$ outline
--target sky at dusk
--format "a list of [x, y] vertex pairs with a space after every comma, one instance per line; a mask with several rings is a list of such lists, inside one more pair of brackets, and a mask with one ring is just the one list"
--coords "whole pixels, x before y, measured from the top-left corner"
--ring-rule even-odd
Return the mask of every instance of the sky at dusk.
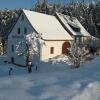
[[[9, 9], [22, 8], [32, 8], [33, 6], [37, 0], [0, 0], [0, 9], [9, 8]], [[56, 2], [54, 3], [60, 2], [64, 3], [67, 2], [65, 3], [70, 2], [73, 0], [47, 0], [51, 3], [52, 2]], [[81, 0], [80, 0], [78, 1], [83, 1]], [[88, 0], [84, 0], [86, 1]], [[75, 1], [76, 0], [74, 0], [74, 1]]]

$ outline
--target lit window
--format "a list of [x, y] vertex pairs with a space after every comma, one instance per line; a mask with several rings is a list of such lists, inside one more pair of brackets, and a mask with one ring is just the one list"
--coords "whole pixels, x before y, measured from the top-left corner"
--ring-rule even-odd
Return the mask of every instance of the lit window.
[[54, 54], [54, 47], [51, 47], [50, 49], [50, 53], [53, 54]]
[[20, 28], [18, 28], [18, 34], [20, 34]]

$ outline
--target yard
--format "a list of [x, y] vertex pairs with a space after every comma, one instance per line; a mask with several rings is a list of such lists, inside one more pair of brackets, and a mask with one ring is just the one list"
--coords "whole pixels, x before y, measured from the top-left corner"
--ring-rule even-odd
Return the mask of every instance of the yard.
[[[19, 67], [11, 64], [7, 64], [3, 62], [3, 61], [5, 57], [0, 57], [0, 100], [100, 100], [100, 57], [95, 57], [95, 59], [94, 60], [83, 63], [80, 68], [76, 69], [72, 69], [69, 65], [69, 64], [58, 62], [60, 63], [55, 62], [51, 64], [50, 62], [48, 63], [42, 63], [38, 66], [38, 70], [36, 72], [34, 67], [33, 69], [33, 72], [30, 74], [27, 73], [27, 68]], [[9, 74], [9, 68], [12, 67], [13, 69], [10, 77]]]

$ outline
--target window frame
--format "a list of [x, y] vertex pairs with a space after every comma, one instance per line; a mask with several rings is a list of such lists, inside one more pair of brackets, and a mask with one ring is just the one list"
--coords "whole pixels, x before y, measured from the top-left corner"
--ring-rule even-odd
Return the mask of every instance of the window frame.
[[54, 54], [54, 47], [50, 47], [50, 54]]
[[27, 34], [27, 29], [28, 28], [24, 27], [24, 34]]
[[12, 43], [11, 47], [11, 51], [14, 52], [14, 45]]
[[18, 34], [22, 33], [21, 32], [20, 26], [19, 28], [18, 26], [17, 33]]
[[24, 15], [22, 15], [21, 18], [22, 21], [24, 21]]

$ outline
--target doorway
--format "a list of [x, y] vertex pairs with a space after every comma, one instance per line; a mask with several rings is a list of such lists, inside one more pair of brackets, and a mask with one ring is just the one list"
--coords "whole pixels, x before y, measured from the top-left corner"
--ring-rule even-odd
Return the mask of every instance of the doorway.
[[71, 46], [69, 42], [64, 42], [62, 46], [62, 54], [66, 54], [65, 55], [69, 54], [69, 52], [68, 48], [72, 47]]

